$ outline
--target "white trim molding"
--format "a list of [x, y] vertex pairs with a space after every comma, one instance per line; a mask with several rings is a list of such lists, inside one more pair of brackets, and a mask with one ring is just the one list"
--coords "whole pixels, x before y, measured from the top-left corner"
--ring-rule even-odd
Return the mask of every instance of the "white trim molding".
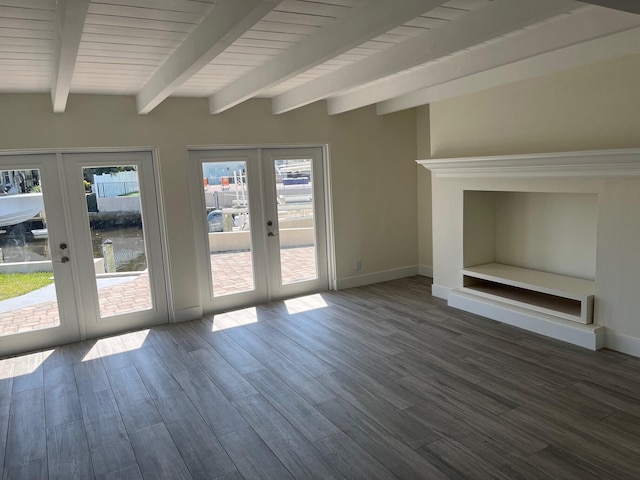
[[627, 354], [637, 357], [640, 357], [640, 338], [620, 333], [608, 328], [606, 329], [605, 345], [606, 348]]
[[419, 265], [418, 270], [419, 268], [418, 274], [426, 277], [433, 278], [433, 268], [432, 266], [424, 265]]
[[191, 307], [175, 310], [172, 311], [172, 315], [169, 323], [179, 323], [199, 319], [203, 317], [203, 309], [201, 305]]
[[448, 300], [450, 292], [454, 291], [451, 288], [440, 285], [434, 283], [434, 284], [431, 285], [432, 296], [445, 300]]
[[368, 285], [413, 276], [419, 274], [419, 269], [417, 265], [411, 266], [384, 271], [337, 279], [337, 289], [340, 290]]
[[470, 178], [489, 177], [493, 178], [514, 177], [607, 177], [640, 176], [640, 149], [618, 149], [616, 150], [603, 150], [515, 155], [417, 160], [417, 163], [431, 171], [435, 176], [445, 178]]

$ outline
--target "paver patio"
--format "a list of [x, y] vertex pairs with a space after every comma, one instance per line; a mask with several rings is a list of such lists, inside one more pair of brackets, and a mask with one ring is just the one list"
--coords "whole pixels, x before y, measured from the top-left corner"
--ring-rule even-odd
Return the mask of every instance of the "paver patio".
[[[151, 308], [151, 300], [148, 275], [143, 273], [131, 281], [101, 288], [98, 292], [100, 301], [100, 313], [102, 318]], [[211, 255], [212, 272], [214, 280], [214, 290], [218, 296], [246, 291], [253, 289], [253, 278], [250, 252], [233, 252], [231, 253], [219, 253]], [[60, 324], [57, 301], [44, 301], [41, 303], [21, 308], [0, 314], [0, 336], [54, 327]], [[282, 276], [284, 284], [316, 278], [315, 254], [315, 247], [298, 247], [281, 250], [282, 268]]]

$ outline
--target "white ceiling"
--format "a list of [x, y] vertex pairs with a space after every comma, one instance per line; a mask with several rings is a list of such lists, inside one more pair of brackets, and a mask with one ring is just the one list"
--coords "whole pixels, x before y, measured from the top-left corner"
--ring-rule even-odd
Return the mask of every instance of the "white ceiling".
[[168, 96], [208, 97], [211, 114], [220, 113], [252, 97], [270, 97], [274, 115], [326, 98], [330, 115], [377, 103], [380, 115], [535, 76], [640, 51], [640, 0], [457, 0], [87, 0], [0, 0], [0, 92], [51, 92], [53, 111], [64, 112], [69, 93], [135, 95], [139, 114], [149, 113]]

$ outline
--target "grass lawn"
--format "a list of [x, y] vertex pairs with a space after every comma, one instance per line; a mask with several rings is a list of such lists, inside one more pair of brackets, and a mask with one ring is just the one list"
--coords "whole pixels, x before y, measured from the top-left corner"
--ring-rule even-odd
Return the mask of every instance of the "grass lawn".
[[52, 272], [38, 272], [23, 274], [19, 273], [7, 274], [0, 274], [0, 301], [19, 296], [38, 289], [53, 283], [53, 276]]

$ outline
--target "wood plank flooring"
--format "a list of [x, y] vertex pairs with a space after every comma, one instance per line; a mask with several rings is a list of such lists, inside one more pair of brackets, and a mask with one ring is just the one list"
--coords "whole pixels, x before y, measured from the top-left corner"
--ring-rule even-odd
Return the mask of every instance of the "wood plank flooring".
[[0, 470], [3, 479], [262, 479], [627, 479], [640, 479], [640, 360], [611, 351], [590, 352], [450, 308], [430, 295], [428, 278], [414, 277], [350, 290], [313, 295], [201, 319], [0, 360]]

